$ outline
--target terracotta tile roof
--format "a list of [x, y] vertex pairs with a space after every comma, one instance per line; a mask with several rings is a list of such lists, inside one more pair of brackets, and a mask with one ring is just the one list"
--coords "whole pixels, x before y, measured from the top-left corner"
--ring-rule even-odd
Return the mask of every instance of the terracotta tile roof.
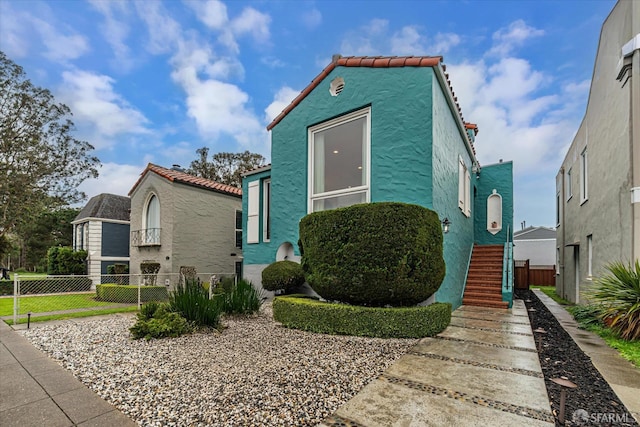
[[478, 128], [477, 124], [469, 123], [468, 122], [464, 124], [466, 129], [471, 129], [473, 130], [475, 135], [477, 135], [479, 131]]
[[236, 187], [220, 183], [203, 178], [197, 177], [175, 169], [169, 169], [150, 163], [149, 163], [144, 171], [142, 172], [140, 177], [129, 192], [129, 196], [134, 191], [148, 172], [151, 171], [164, 178], [172, 182], [174, 182], [189, 185], [233, 196], [240, 197], [242, 196], [242, 190]]
[[[428, 56], [388, 57], [341, 57], [337, 55], [328, 66], [323, 69], [319, 75], [314, 78], [311, 82], [281, 113], [267, 126], [267, 130], [271, 130], [275, 126], [291, 111], [316, 87], [338, 66], [351, 67], [385, 68], [404, 67], [438, 67], [442, 62], [442, 56], [436, 56], [432, 57]], [[449, 88], [454, 97], [454, 101], [461, 119], [464, 122], [459, 104], [451, 86], [448, 73], [444, 73]], [[443, 71], [446, 71], [446, 66], [442, 64]]]

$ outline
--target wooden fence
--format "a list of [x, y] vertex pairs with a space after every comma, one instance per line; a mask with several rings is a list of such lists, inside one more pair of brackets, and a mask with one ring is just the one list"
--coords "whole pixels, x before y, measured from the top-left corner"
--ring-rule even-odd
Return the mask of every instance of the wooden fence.
[[556, 271], [555, 266], [530, 266], [529, 260], [515, 260], [515, 283], [514, 285], [516, 289], [529, 289], [529, 285], [555, 286]]

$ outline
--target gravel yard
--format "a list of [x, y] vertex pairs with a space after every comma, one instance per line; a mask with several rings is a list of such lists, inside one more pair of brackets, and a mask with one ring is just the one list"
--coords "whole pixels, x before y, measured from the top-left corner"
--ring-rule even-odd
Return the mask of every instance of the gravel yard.
[[246, 318], [225, 318], [223, 332], [198, 333], [173, 339], [151, 340], [131, 340], [128, 329], [136, 319], [132, 316], [116, 316], [106, 319], [77, 322], [69, 321], [62, 324], [39, 327], [23, 332], [28, 339], [70, 371], [85, 384], [140, 424], [146, 426], [227, 425], [231, 426], [316, 425], [354, 395], [418, 341], [411, 339], [384, 339], [322, 335], [287, 329], [273, 321], [270, 302], [258, 315]]

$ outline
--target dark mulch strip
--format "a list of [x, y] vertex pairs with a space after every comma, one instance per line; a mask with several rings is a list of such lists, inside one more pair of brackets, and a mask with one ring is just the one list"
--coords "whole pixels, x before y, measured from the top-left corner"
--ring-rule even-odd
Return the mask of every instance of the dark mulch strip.
[[[543, 345], [539, 357], [552, 410], [556, 418], [556, 425], [562, 425], [558, 422], [560, 395], [560, 386], [551, 381], [552, 378], [565, 377], [579, 386], [575, 389], [569, 390], [567, 394], [565, 413], [566, 425], [637, 426], [638, 424], [591, 362], [590, 358], [582, 351], [551, 313], [532, 291], [516, 290], [516, 296], [524, 300], [527, 308], [535, 308], [535, 313], [529, 313], [532, 329], [542, 328], [548, 333], [544, 336]], [[587, 420], [573, 419], [574, 412], [582, 409], [581, 414], [588, 416]]]

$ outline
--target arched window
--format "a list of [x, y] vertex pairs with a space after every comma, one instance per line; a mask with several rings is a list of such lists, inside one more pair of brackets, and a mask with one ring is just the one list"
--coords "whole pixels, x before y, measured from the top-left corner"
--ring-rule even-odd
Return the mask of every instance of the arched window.
[[148, 244], [160, 244], [160, 209], [158, 197], [156, 195], [152, 195], [148, 200], [146, 207], [145, 224], [145, 235], [144, 242]]

